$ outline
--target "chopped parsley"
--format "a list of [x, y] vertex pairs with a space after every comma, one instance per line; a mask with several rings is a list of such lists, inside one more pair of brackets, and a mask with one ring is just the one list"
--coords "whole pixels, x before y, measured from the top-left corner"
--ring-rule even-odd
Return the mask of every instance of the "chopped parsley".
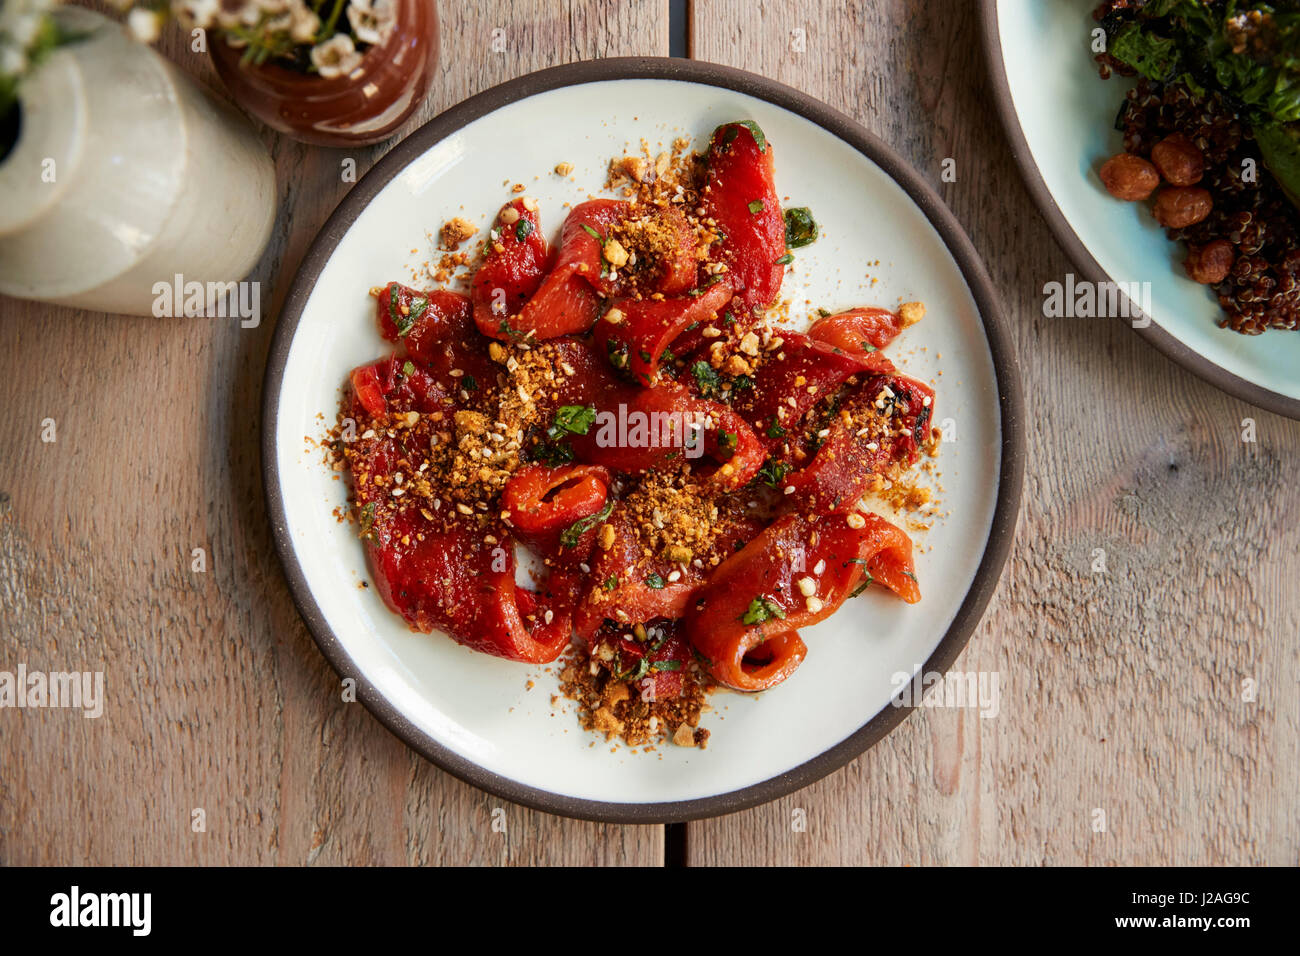
[[520, 218], [515, 229], [515, 236], [518, 241], [522, 242], [533, 232], [534, 228], [533, 224], [528, 218]]
[[764, 595], [759, 595], [753, 599], [745, 613], [739, 618], [744, 625], [754, 625], [763, 623], [774, 618], [786, 619], [786, 612], [777, 604]]
[[404, 336], [409, 333], [419, 319], [429, 307], [429, 300], [423, 296], [416, 296], [412, 300], [405, 315], [399, 307], [399, 285], [391, 282], [388, 288], [389, 298], [388, 310], [399, 336]]
[[776, 260], [774, 264], [785, 265], [791, 263], [793, 260], [793, 255], [788, 252], [786, 254]]
[[748, 205], [748, 209], [751, 214], [756, 214], [760, 212], [764, 209], [764, 203], [762, 199], [758, 199], [750, 202]]
[[781, 438], [787, 434], [787, 430], [779, 424], [779, 420], [774, 416], [772, 422], [766, 432], [767, 436], [771, 438]]
[[[576, 547], [581, 537], [584, 533], [605, 520], [612, 512], [614, 504], [613, 498], [611, 496], [600, 511], [576, 522], [560, 534], [560, 542], [563, 547]], [[613, 590], [606, 581], [606, 590]], [[615, 586], [617, 586], [617, 578], [614, 578]]]
[[773, 488], [782, 488], [785, 477], [792, 468], [788, 463], [779, 462], [768, 458], [757, 474], [757, 478]]
[[819, 232], [818, 227], [808, 207], [795, 207], [784, 210], [785, 232], [785, 241], [788, 248], [799, 248], [810, 244], [818, 238]]
[[474, 391], [478, 389], [478, 384], [476, 379], [470, 374], [466, 373], [462, 378], [462, 386], [467, 391]]
[[702, 396], [706, 398], [720, 397], [722, 381], [716, 370], [706, 360], [700, 360], [691, 365], [691, 371], [696, 381]]
[[582, 406], [570, 405], [560, 407], [556, 412], [554, 422], [547, 430], [547, 435], [552, 439], [559, 439], [570, 433], [586, 435], [596, 418], [596, 409], [592, 406]]
[[760, 152], [766, 152], [767, 142], [764, 134], [760, 127], [752, 120], [743, 120], [721, 125], [718, 129], [726, 129], [718, 146], [719, 152], [725, 152], [738, 136], [740, 127], [744, 127], [750, 131]]
[[617, 588], [619, 583], [619, 579], [616, 575], [612, 575], [603, 583], [604, 590], [611, 591]]
[[729, 459], [734, 456], [738, 443], [738, 433], [734, 432], [728, 432], [719, 428], [718, 433], [718, 445], [719, 451], [725, 459]]
[[406, 360], [402, 368], [402, 372], [404, 376], [409, 377], [415, 373], [415, 365], [410, 360]]
[[646, 578], [646, 585], [652, 589], [663, 589], [665, 586], [665, 581], [663, 577], [656, 573], [651, 573]]

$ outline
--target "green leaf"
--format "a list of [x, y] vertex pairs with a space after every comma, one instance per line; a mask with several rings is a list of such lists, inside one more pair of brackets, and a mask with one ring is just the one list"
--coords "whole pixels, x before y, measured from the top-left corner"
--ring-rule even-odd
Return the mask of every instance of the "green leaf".
[[748, 209], [751, 214], [756, 214], [760, 212], [764, 209], [764, 203], [762, 199], [752, 201], [748, 205]]
[[785, 477], [791, 469], [791, 465], [768, 458], [760, 469], [756, 477], [771, 487], [779, 489], [783, 487]]
[[582, 535], [596, 525], [604, 521], [612, 512], [615, 500], [611, 497], [607, 499], [603, 508], [597, 513], [581, 519], [573, 524], [560, 535], [560, 542], [563, 547], [576, 547]]
[[657, 573], [651, 573], [646, 578], [646, 583], [649, 588], [654, 589], [663, 589], [665, 586], [665, 579]]
[[520, 218], [515, 230], [515, 236], [518, 241], [523, 242], [534, 229], [533, 223], [528, 218]]
[[691, 371], [699, 387], [701, 395], [706, 398], [713, 398], [721, 396], [721, 378], [715, 369], [706, 360], [699, 360], [691, 366]]
[[594, 422], [597, 414], [594, 406], [582, 406], [570, 405], [560, 407], [556, 412], [554, 421], [547, 431], [548, 436], [553, 439], [557, 439], [568, 433], [586, 435]]
[[1175, 41], [1161, 36], [1145, 28], [1141, 22], [1133, 22], [1126, 26], [1109, 42], [1109, 53], [1147, 78], [1157, 81], [1163, 81], [1171, 77], [1179, 66], [1180, 58]]
[[785, 619], [786, 615], [784, 611], [778, 604], [763, 595], [759, 595], [752, 600], [747, 610], [740, 619], [743, 624], [751, 626], [765, 622], [773, 618]]
[[786, 254], [775, 260], [775, 264], [784, 265], [791, 263], [793, 260], [793, 255], [787, 252]]
[[818, 238], [819, 229], [808, 207], [795, 207], [784, 210], [785, 232], [785, 238], [786, 246], [790, 248], [799, 248], [810, 244]]
[[760, 152], [764, 153], [767, 148], [767, 140], [761, 128], [753, 120], [743, 120], [720, 125], [714, 132], [713, 138], [717, 138], [717, 130], [726, 130], [717, 146], [718, 152], [725, 152], [738, 136], [740, 126], [750, 131]]
[[409, 377], [414, 374], [415, 368], [414, 364], [408, 359], [404, 364], [402, 370], [404, 376]]

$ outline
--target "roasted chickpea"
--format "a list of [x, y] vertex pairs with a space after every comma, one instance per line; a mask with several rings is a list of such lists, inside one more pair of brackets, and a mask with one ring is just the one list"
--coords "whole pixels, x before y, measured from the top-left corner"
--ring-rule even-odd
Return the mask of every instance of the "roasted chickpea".
[[1212, 208], [1211, 194], [1205, 188], [1169, 186], [1163, 189], [1156, 196], [1153, 212], [1158, 223], [1165, 228], [1180, 229], [1199, 223], [1208, 216]]
[[1191, 247], [1189, 254], [1184, 264], [1190, 278], [1199, 283], [1213, 285], [1223, 281], [1229, 274], [1235, 260], [1235, 253], [1232, 245], [1227, 239], [1217, 239], [1203, 245]]
[[1173, 186], [1190, 186], [1200, 181], [1204, 172], [1204, 158], [1200, 149], [1183, 133], [1176, 132], [1158, 142], [1151, 150], [1151, 160], [1163, 178]]
[[1100, 169], [1099, 175], [1103, 184], [1109, 193], [1116, 198], [1127, 201], [1136, 201], [1146, 199], [1159, 184], [1160, 178], [1155, 166], [1140, 157], [1130, 153], [1120, 153], [1108, 160]]

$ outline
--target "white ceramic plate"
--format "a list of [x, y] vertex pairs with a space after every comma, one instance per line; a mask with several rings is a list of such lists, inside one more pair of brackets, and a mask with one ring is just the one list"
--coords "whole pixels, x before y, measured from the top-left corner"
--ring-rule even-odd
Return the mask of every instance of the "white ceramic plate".
[[996, 98], [1015, 154], [1030, 189], [1055, 234], [1088, 281], [1149, 282], [1151, 326], [1138, 331], [1177, 362], [1227, 392], [1278, 413], [1300, 419], [1300, 334], [1277, 330], [1249, 337], [1216, 326], [1222, 312], [1211, 290], [1185, 276], [1183, 245], [1169, 241], [1144, 204], [1118, 202], [1108, 197], [1096, 174], [1102, 162], [1123, 149], [1122, 136], [1113, 126], [1124, 95], [1134, 82], [1117, 75], [1101, 81], [1090, 46], [1095, 0], [984, 0], [985, 38]]
[[[709, 65], [654, 59], [597, 61], [544, 71], [489, 91], [445, 113], [401, 144], [357, 185], [317, 238], [292, 289], [272, 350], [265, 396], [264, 467], [275, 534], [295, 598], [314, 635], [342, 676], [357, 678], [363, 702], [408, 743], [459, 776], [517, 801], [571, 815], [626, 821], [663, 821], [726, 812], [778, 796], [831, 771], [873, 743], [907, 712], [890, 706], [896, 671], [945, 670], [969, 635], [993, 590], [1014, 530], [1021, 476], [1017, 374], [997, 327], [996, 304], [982, 267], [956, 223], [923, 183], [859, 126], [818, 103], [760, 77]], [[917, 574], [925, 597], [916, 607], [870, 591], [803, 635], [811, 651], [792, 679], [754, 698], [721, 691], [705, 721], [713, 736], [706, 751], [665, 746], [650, 754], [610, 746], [580, 729], [569, 702], [552, 709], [558, 667], [532, 667], [471, 652], [441, 635], [412, 634], [361, 581], [369, 578], [356, 532], [330, 513], [345, 502], [345, 485], [304, 442], [335, 417], [347, 371], [387, 352], [375, 328], [369, 287], [391, 280], [406, 281], [431, 250], [426, 236], [455, 214], [484, 225], [509, 196], [507, 183], [522, 182], [541, 205], [543, 227], [555, 235], [569, 203], [599, 191], [608, 161], [645, 138], [653, 144], [689, 134], [701, 146], [716, 124], [740, 118], [757, 120], [775, 149], [778, 193], [813, 209], [824, 235], [798, 253], [782, 296], [831, 309], [923, 299], [928, 315], [891, 349], [907, 372], [937, 385], [936, 419], [953, 438], [940, 454], [945, 518], [918, 540]], [[575, 164], [574, 182], [550, 174], [560, 160]]]

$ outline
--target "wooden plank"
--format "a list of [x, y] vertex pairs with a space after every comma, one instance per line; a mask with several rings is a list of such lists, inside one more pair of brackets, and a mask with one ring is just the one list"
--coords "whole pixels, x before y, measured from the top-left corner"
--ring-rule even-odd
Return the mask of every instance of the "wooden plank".
[[[359, 706], [341, 703], [337, 679], [311, 641], [288, 595], [267, 529], [258, 452], [261, 380], [275, 317], [306, 246], [349, 187], [339, 177], [341, 159], [353, 157], [361, 174], [397, 142], [352, 151], [304, 147], [263, 131], [277, 162], [282, 204], [271, 243], [252, 277], [274, 292], [261, 327], [245, 330], [232, 321], [127, 318], [0, 299], [0, 371], [7, 397], [0, 438], [0, 669], [104, 671], [108, 704], [105, 716], [92, 721], [70, 711], [5, 711], [0, 717], [0, 864], [348, 863], [662, 863], [662, 828], [596, 826], [524, 810], [462, 784], [418, 758]], [[667, 3], [518, 0], [493, 4], [442, 3], [442, 61], [428, 101], [409, 128], [489, 85], [540, 68], [587, 57], [667, 53]], [[171, 32], [163, 50], [218, 90], [212, 69]], [[207, 549], [208, 572], [191, 573], [191, 549]], [[41, 442], [42, 420], [55, 420], [57, 442]], [[206, 833], [191, 830], [193, 809], [206, 811]], [[492, 30], [504, 29], [505, 52], [493, 52]], [[490, 826], [497, 807], [504, 809], [505, 833]]]
[[[1018, 542], [991, 609], [956, 667], [1001, 673], [1001, 715], [988, 721], [960, 709], [919, 711], [867, 755], [815, 786], [763, 808], [689, 826], [688, 857], [693, 864], [1203, 864], [1294, 863], [1300, 853], [1300, 824], [1293, 807], [1300, 780], [1297, 634], [1300, 630], [1300, 531], [1292, 477], [1300, 463], [1300, 425], [1229, 398], [1180, 369], [1113, 320], [1045, 319], [1041, 287], [1073, 270], [1024, 190], [995, 115], [980, 51], [976, 5], [900, 0], [731, 2], [695, 0], [692, 26], [693, 56], [760, 72], [828, 101], [889, 142], [936, 186], [981, 250], [1003, 299], [1025, 380], [1030, 447]], [[956, 182], [940, 182], [943, 159], [955, 159]], [[1257, 442], [1241, 441], [1244, 419], [1255, 421]], [[1094, 550], [1105, 550], [1107, 573], [1093, 573]], [[795, 808], [806, 812], [806, 832], [791, 828]], [[1094, 810], [1106, 812], [1106, 832], [1093, 832]], [[1257, 700], [1243, 700], [1246, 679], [1257, 682]]]

